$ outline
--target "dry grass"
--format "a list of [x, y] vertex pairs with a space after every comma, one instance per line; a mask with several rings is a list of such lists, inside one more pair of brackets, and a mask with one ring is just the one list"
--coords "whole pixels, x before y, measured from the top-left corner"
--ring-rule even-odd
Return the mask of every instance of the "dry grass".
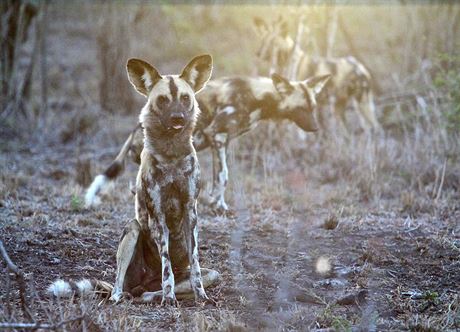
[[[452, 129], [452, 112], [457, 104], [452, 91], [435, 83], [436, 66], [427, 67], [425, 59], [416, 56], [412, 59], [399, 47], [388, 48], [386, 44], [401, 40], [420, 48], [424, 42], [389, 30], [370, 50], [364, 47], [365, 35], [356, 43], [371, 60], [372, 69], [384, 88], [393, 93], [423, 88], [417, 99], [377, 108], [383, 131], [371, 133], [361, 132], [354, 112], [348, 112], [351, 133], [348, 138], [333, 118], [327, 133], [303, 134], [291, 123], [264, 123], [247, 135], [231, 143], [229, 161], [230, 181], [227, 193], [228, 201], [240, 214], [235, 220], [201, 214], [203, 266], [217, 268], [223, 275], [223, 283], [210, 292], [222, 306], [217, 308], [196, 308], [193, 303], [184, 303], [182, 308], [167, 310], [156, 306], [99, 304], [100, 300], [90, 299], [57, 302], [40, 299], [43, 290], [54, 277], [89, 276], [113, 282], [117, 241], [124, 223], [134, 216], [131, 188], [137, 169], [129, 163], [125, 174], [103, 198], [104, 204], [95, 211], [83, 209], [82, 198], [87, 176], [76, 176], [88, 172], [94, 176], [108, 164], [135, 123], [141, 99], [133, 99], [129, 115], [103, 113], [99, 104], [100, 69], [95, 33], [100, 23], [96, 19], [100, 8], [84, 2], [80, 11], [68, 11], [63, 7], [51, 6], [50, 42], [49, 91], [49, 110], [32, 126], [8, 119], [16, 131], [12, 136], [2, 133], [0, 167], [0, 227], [20, 266], [33, 277], [39, 294], [34, 301], [40, 320], [53, 323], [85, 313], [86, 329], [129, 330], [241, 331], [248, 329], [297, 330], [309, 328], [380, 330], [453, 331], [459, 328], [460, 307], [455, 274], [459, 260], [458, 220], [460, 208], [460, 139], [458, 131]], [[252, 16], [260, 11], [276, 17], [274, 8], [249, 8], [242, 17], [240, 8], [210, 6], [150, 7], [140, 12], [129, 5], [125, 19], [131, 23], [128, 33], [132, 38], [125, 55], [144, 57], [159, 65], [163, 72], [178, 71], [186, 58], [199, 52], [212, 51], [216, 60], [215, 76], [251, 72], [256, 44], [249, 38], [238, 38], [250, 31]], [[368, 291], [367, 303], [360, 306], [338, 306], [336, 300], [350, 292], [363, 289]], [[205, 151], [199, 155], [204, 178], [210, 181], [210, 153]], [[409, 20], [413, 26], [421, 25], [415, 12], [393, 18], [397, 27]], [[325, 274], [315, 272], [315, 262], [326, 256], [331, 266]], [[2, 293], [0, 311], [2, 321], [22, 321], [21, 314], [5, 317]], [[344, 8], [348, 22], [356, 18], [352, 8]], [[328, 285], [344, 284], [336, 288], [314, 287], [319, 280]], [[336, 53], [346, 53], [346, 44], [338, 41]], [[148, 29], [150, 16], [157, 23], [155, 33]], [[375, 8], [364, 8], [366, 15], [380, 14]], [[342, 267], [351, 271], [345, 276], [335, 271]], [[67, 325], [68, 330], [84, 330], [83, 326]], [[385, 57], [375, 57], [384, 50], [389, 50]], [[189, 21], [197, 24], [196, 29], [190, 29]], [[75, 56], [82, 49], [86, 56]], [[390, 68], [397, 74], [387, 75]]]

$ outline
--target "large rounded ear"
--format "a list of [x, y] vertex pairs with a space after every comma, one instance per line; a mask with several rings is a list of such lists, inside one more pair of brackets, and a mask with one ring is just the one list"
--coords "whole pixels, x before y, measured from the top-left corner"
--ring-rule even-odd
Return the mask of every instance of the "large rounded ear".
[[210, 78], [212, 74], [213, 61], [211, 55], [207, 54], [194, 57], [189, 63], [183, 70], [180, 76], [180, 78], [184, 79], [193, 89], [196, 93], [200, 91], [205, 85]]
[[294, 88], [287, 79], [276, 73], [271, 74], [271, 78], [276, 89], [281, 95], [289, 95], [294, 89]]
[[159, 81], [162, 77], [154, 67], [148, 63], [142, 60], [133, 58], [128, 60], [127, 65], [127, 71], [129, 80], [137, 91], [141, 94], [147, 97], [153, 87], [157, 81]]
[[253, 18], [254, 27], [257, 34], [261, 36], [265, 34], [268, 30], [268, 26], [266, 22], [261, 18], [256, 16], [256, 17]]
[[330, 74], [327, 75], [315, 76], [308, 79], [304, 81], [308, 88], [312, 90], [315, 94], [319, 94], [329, 80], [331, 76]]

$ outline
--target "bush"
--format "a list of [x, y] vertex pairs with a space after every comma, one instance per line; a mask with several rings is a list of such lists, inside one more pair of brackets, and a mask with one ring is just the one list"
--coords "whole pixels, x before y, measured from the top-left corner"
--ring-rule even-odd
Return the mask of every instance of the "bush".
[[434, 83], [436, 88], [440, 89], [443, 98], [447, 105], [443, 113], [446, 123], [446, 127], [450, 130], [456, 132], [460, 130], [460, 55], [444, 54], [439, 54], [437, 61], [438, 72], [436, 73]]

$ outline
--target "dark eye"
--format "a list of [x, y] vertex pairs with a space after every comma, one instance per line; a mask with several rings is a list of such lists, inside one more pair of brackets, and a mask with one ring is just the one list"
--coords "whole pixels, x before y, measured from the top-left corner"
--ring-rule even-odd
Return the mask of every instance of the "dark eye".
[[169, 98], [163, 95], [159, 95], [161, 96], [158, 96], [157, 101], [157, 105], [160, 107], [167, 105], [169, 102]]
[[190, 98], [189, 95], [185, 94], [184, 94], [179, 98], [181, 98], [181, 102], [184, 104], [188, 104], [190, 102]]

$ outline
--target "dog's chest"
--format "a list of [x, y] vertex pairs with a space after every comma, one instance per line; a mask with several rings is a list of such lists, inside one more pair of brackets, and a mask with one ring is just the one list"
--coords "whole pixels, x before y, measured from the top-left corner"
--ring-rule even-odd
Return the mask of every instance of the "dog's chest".
[[157, 163], [152, 167], [151, 176], [155, 186], [154, 195], [159, 196], [157, 200], [161, 202], [161, 208], [165, 214], [171, 218], [176, 219], [181, 217], [183, 213], [182, 209], [184, 205], [190, 198], [194, 196], [199, 178], [199, 167], [195, 156], [191, 155], [175, 163]]
[[174, 187], [175, 189], [180, 191], [185, 189], [186, 186], [188, 186], [188, 181], [193, 172], [192, 167], [189, 162], [189, 164], [174, 165], [162, 164], [158, 164], [154, 167], [152, 176], [154, 180], [162, 189]]

